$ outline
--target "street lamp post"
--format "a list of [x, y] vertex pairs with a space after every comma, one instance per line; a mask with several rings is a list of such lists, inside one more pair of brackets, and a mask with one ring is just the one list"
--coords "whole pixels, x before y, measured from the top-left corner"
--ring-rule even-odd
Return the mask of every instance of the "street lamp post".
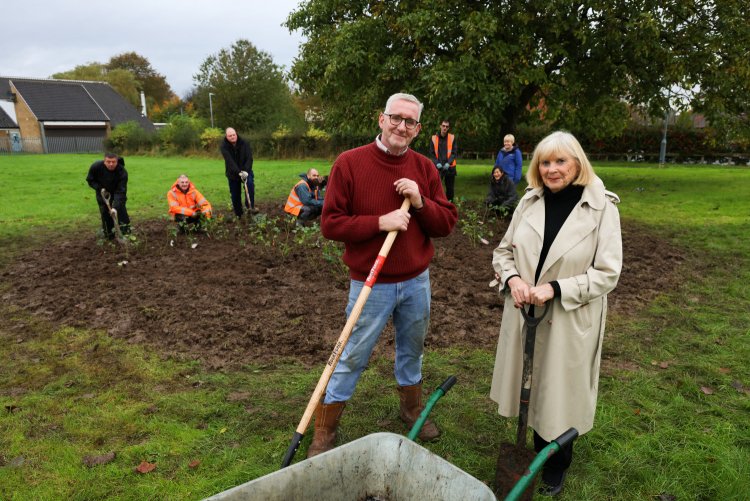
[[659, 163], [660, 168], [664, 167], [666, 160], [667, 136], [668, 122], [671, 109], [667, 109], [665, 113], [663, 132], [663, 135], [660, 146]]
[[212, 104], [212, 97], [214, 94], [210, 92], [209, 91], [208, 97], [209, 96], [210, 116], [211, 126], [213, 129], [214, 125], [213, 111]]

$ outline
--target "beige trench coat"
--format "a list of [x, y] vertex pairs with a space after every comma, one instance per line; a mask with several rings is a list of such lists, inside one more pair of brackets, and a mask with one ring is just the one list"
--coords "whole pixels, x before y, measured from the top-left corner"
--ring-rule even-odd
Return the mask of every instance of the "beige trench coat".
[[[615, 204], [620, 201], [613, 193], [605, 191], [602, 180], [596, 179], [584, 189], [580, 203], [576, 205], [563, 225], [550, 248], [541, 272], [538, 285], [557, 280], [561, 290], [561, 298], [554, 298], [549, 312], [537, 329], [528, 424], [545, 440], [552, 441], [570, 427], [574, 427], [582, 434], [592, 429], [597, 398], [601, 349], [607, 311], [607, 294], [615, 288], [620, 274], [622, 262], [622, 247], [619, 214]], [[543, 241], [545, 218], [544, 195], [542, 188], [528, 191], [519, 203], [506, 234], [494, 252], [493, 267], [500, 276], [500, 291], [505, 294], [504, 308], [491, 388], [490, 397], [499, 404], [499, 414], [510, 417], [518, 415], [522, 373], [525, 326], [520, 311], [513, 306], [513, 300], [506, 288], [507, 279], [517, 274], [529, 284], [533, 283]]]

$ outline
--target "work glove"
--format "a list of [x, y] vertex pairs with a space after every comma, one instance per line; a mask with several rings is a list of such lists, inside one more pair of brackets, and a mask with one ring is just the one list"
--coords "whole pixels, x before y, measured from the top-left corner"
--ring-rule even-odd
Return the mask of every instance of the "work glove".
[[102, 188], [100, 191], [102, 198], [106, 199], [110, 197], [110, 195], [108, 191], [106, 189]]
[[114, 208], [110, 210], [110, 215], [113, 219], [117, 217], [117, 212]]
[[442, 170], [443, 169], [443, 165], [441, 163], [437, 163], [436, 166], [438, 170]]
[[245, 171], [240, 171], [240, 173], [239, 175], [242, 181], [245, 182], [246, 182], [248, 177], [248, 173]]

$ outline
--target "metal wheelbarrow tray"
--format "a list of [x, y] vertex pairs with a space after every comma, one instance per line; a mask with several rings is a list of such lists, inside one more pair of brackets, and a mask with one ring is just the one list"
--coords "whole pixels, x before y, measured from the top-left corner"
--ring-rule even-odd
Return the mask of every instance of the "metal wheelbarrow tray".
[[280, 500], [295, 500], [300, 499], [338, 501], [386, 501], [429, 500], [495, 501], [495, 496], [487, 485], [416, 443], [401, 435], [383, 432], [369, 435], [283, 469], [209, 497], [209, 501]]

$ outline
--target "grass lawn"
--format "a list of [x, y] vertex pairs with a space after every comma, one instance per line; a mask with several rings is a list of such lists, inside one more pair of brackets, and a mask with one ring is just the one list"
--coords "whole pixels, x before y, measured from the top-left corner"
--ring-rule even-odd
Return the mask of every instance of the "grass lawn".
[[[635, 318], [609, 316], [604, 356], [613, 361], [601, 378], [595, 429], [577, 441], [576, 455], [562, 500], [745, 499], [750, 498], [750, 314], [746, 305], [750, 302], [750, 169], [742, 168], [596, 163], [595, 170], [621, 199], [620, 209], [624, 222], [642, 224], [669, 239], [689, 257], [680, 270], [682, 285], [659, 296]], [[51, 325], [5, 303], [0, 308], [0, 499], [198, 499], [277, 470], [325, 362], [316, 371], [291, 363], [249, 365], [232, 372], [207, 372], [195, 363], [166, 360], [146, 348], [110, 338], [104, 332]], [[70, 230], [93, 236], [100, 223], [92, 190], [84, 183], [88, 167], [97, 157], [89, 155], [48, 155], [44, 156], [0, 156], [0, 262], [8, 263], [16, 253]], [[515, 421], [500, 418], [488, 396], [495, 345], [464, 349], [427, 350], [425, 357], [425, 379], [436, 386], [449, 374], [456, 374], [460, 382], [438, 404], [434, 412], [444, 437], [426, 447], [478, 479], [492, 482], [499, 443], [515, 437]], [[213, 205], [225, 209], [229, 199], [222, 161], [216, 159], [128, 157], [125, 162], [130, 176], [128, 208], [134, 223], [166, 214], [166, 192], [179, 173], [187, 173]], [[366, 369], [341, 423], [340, 444], [377, 431], [407, 432], [398, 420], [391, 361], [379, 357]], [[313, 166], [328, 174], [330, 161], [255, 161], [257, 196], [262, 203], [283, 203], [298, 174]], [[484, 197], [491, 166], [489, 162], [461, 162], [455, 193], [473, 201]], [[89, 468], [82, 460], [115, 451], [115, 459]], [[143, 460], [157, 466], [148, 474], [133, 471]], [[295, 459], [302, 460], [310, 434]], [[2, 280], [0, 295], [10, 286]]]

